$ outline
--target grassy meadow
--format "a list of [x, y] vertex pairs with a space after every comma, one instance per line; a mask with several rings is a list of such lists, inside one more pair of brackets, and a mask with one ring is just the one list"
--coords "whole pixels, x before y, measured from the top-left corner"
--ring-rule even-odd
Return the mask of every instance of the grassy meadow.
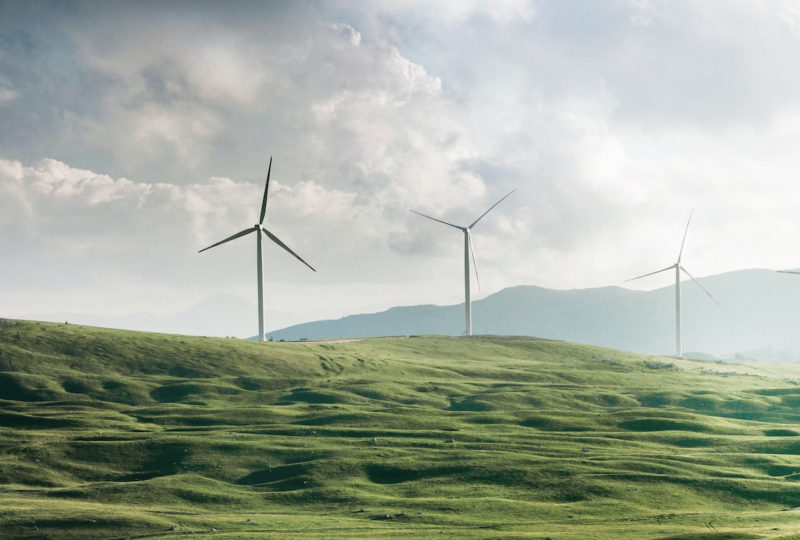
[[387, 338], [342, 342], [261, 343], [240, 340], [166, 335], [37, 322], [0, 321], [0, 539], [148, 538], [538, 538], [542, 539], [639, 538], [703, 539], [800, 538], [800, 464], [800, 366], [738, 365], [638, 355], [595, 347], [539, 339], [484, 336], [469, 338], [430, 337]]

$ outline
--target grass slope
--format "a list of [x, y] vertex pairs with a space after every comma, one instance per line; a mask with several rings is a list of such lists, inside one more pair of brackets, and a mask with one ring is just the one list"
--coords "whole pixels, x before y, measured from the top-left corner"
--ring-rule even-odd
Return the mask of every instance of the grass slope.
[[0, 537], [22, 539], [215, 537], [220, 538], [414, 538], [431, 536], [469, 538], [671, 538], [675, 539], [800, 538], [800, 493], [800, 388], [794, 366], [745, 366], [641, 356], [601, 348], [527, 338], [385, 338], [342, 343], [268, 343], [162, 335], [23, 321], [0, 321]]

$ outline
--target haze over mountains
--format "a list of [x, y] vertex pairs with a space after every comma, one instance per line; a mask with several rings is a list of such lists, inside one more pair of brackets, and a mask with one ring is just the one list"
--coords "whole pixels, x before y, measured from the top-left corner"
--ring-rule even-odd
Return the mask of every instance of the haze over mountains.
[[[560, 290], [524, 285], [505, 289], [473, 302], [473, 329], [476, 334], [527, 335], [604, 346], [637, 352], [668, 355], [674, 353], [674, 285], [648, 291], [631, 290], [615, 286], [586, 289]], [[699, 353], [745, 360], [800, 361], [800, 276], [763, 269], [751, 269], [698, 278], [720, 303], [715, 305], [692, 281], [684, 281], [682, 287], [684, 349], [697, 357]], [[163, 317], [142, 313], [113, 317], [71, 313], [31, 315], [27, 318], [119, 328], [197, 335], [249, 337], [256, 333], [256, 308], [254, 303], [229, 294], [219, 294], [185, 311]], [[425, 305], [396, 307], [377, 313], [349, 315], [340, 319], [309, 322], [267, 332], [275, 340], [323, 339], [426, 334], [462, 335], [464, 331], [464, 307], [460, 304], [447, 306]], [[287, 320], [287, 314], [267, 309], [266, 321]]]
[[[519, 286], [505, 289], [473, 303], [473, 331], [477, 334], [501, 334], [526, 335], [598, 345], [651, 354], [670, 354], [674, 353], [675, 325], [674, 285], [650, 291], [631, 290], [615, 286], [589, 289], [555, 290], [534, 286]], [[800, 360], [800, 276], [752, 268], [697, 279], [714, 295], [719, 304], [715, 304], [691, 280], [682, 283], [683, 337], [685, 350], [716, 355], [733, 355], [740, 352], [740, 358], [778, 361]], [[449, 306], [424, 305], [392, 308], [381, 313], [354, 315], [338, 319], [301, 324], [267, 333], [275, 339], [318, 339], [418, 334], [461, 335], [464, 330], [464, 304]]]
[[[231, 294], [220, 293], [187, 309], [170, 315], [160, 316], [148, 313], [135, 313], [119, 316], [107, 316], [83, 313], [68, 312], [45, 314], [29, 314], [22, 318], [56, 322], [65, 322], [112, 328], [180, 334], [213, 336], [218, 337], [247, 335], [248, 330], [253, 331], [257, 311], [256, 304]], [[266, 316], [268, 320], [280, 319], [285, 320], [291, 316], [280, 311], [266, 310]]]

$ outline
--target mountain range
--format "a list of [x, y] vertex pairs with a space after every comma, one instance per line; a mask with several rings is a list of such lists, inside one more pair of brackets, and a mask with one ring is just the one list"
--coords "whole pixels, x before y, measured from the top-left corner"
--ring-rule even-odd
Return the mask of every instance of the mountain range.
[[[674, 285], [648, 291], [632, 290], [614, 286], [584, 289], [558, 290], [529, 285], [522, 285], [501, 290], [473, 303], [473, 330], [475, 334], [526, 335], [609, 347], [650, 354], [673, 354], [675, 336]], [[763, 269], [749, 269], [704, 277], [697, 280], [717, 299], [716, 304], [692, 281], [683, 281], [682, 289], [683, 349], [693, 357], [730, 360], [800, 361], [800, 276]], [[166, 316], [138, 313], [115, 317], [76, 313], [32, 314], [23, 318], [116, 328], [181, 334], [215, 336], [245, 336], [254, 329], [256, 304], [230, 294], [219, 294], [183, 311]], [[444, 306], [430, 305], [400, 306], [376, 313], [350, 315], [336, 320], [323, 320], [294, 325], [266, 332], [274, 340], [325, 339], [434, 334], [459, 336], [464, 332], [464, 303]], [[291, 320], [291, 315], [267, 310], [267, 321]]]
[[[588, 289], [560, 290], [524, 285], [504, 289], [481, 300], [473, 301], [473, 333], [478, 334], [527, 335], [597, 345], [650, 354], [673, 354], [675, 338], [675, 308], [674, 285], [648, 291], [632, 290], [614, 286]], [[716, 304], [692, 281], [682, 282], [683, 343], [685, 351], [697, 351], [696, 356], [709, 355], [740, 360], [800, 361], [800, 276], [763, 269], [748, 269], [704, 277], [697, 280], [716, 298]], [[379, 313], [352, 315], [338, 319], [304, 323], [269, 332], [268, 336], [276, 340], [322, 339], [427, 334], [462, 335], [464, 330], [464, 307], [460, 304], [445, 306], [427, 305], [395, 307]]]

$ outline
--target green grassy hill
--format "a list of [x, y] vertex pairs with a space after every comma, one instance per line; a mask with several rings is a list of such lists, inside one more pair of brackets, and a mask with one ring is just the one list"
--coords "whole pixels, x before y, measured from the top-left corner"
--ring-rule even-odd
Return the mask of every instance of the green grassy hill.
[[2, 538], [249, 538], [413, 538], [430, 536], [468, 538], [800, 538], [800, 466], [800, 367], [746, 366], [661, 358], [530, 338], [390, 338], [338, 343], [268, 343], [163, 335], [34, 322], [0, 321], [0, 532]]

